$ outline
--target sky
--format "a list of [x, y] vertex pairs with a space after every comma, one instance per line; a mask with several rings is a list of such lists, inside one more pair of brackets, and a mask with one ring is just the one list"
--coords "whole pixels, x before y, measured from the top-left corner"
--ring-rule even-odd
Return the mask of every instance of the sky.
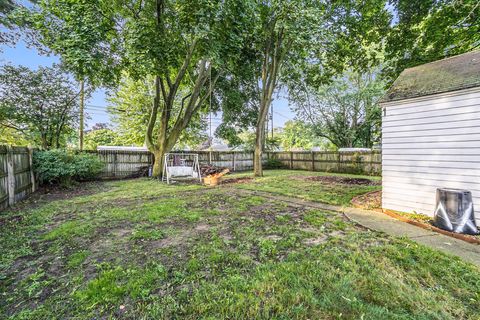
[[[27, 48], [23, 42], [19, 42], [14, 48], [2, 46], [2, 52], [0, 52], [0, 64], [23, 65], [35, 70], [39, 66], [50, 66], [54, 63], [58, 63], [60, 59], [56, 56], [49, 56], [41, 55], [33, 48]], [[107, 97], [105, 90], [99, 89], [92, 94], [91, 98], [86, 101], [86, 112], [88, 113], [86, 121], [86, 129], [90, 128], [96, 123], [111, 123], [108, 113], [106, 109], [107, 103], [106, 99]], [[275, 99], [273, 103], [274, 115], [274, 127], [283, 127], [285, 122], [294, 118], [295, 114], [290, 110], [287, 99], [279, 97]], [[216, 128], [221, 122], [220, 115], [212, 116], [212, 133]]]

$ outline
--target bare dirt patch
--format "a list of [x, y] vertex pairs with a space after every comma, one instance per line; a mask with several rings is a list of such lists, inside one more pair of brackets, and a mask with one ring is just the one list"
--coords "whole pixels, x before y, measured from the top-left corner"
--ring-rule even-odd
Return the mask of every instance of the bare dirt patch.
[[365, 194], [354, 197], [351, 201], [352, 205], [355, 207], [363, 209], [374, 209], [381, 208], [382, 196], [381, 198], [382, 193], [380, 189], [377, 191], [369, 192]]
[[334, 176], [310, 176], [308, 177], [303, 177], [304, 180], [311, 181], [320, 182], [328, 184], [336, 184], [351, 185], [355, 185], [372, 186], [381, 185], [381, 182], [364, 178], [354, 178]]
[[314, 238], [308, 238], [303, 241], [304, 244], [311, 246], [313, 246], [321, 244], [327, 242], [328, 238], [328, 236], [326, 235], [322, 235]]
[[247, 183], [253, 181], [253, 178], [249, 177], [242, 177], [240, 178], [227, 178], [221, 181], [221, 184], [232, 184]]
[[[82, 196], [90, 195], [107, 190], [107, 186], [101, 181], [95, 181], [91, 182], [80, 183], [71, 187], [49, 186], [43, 186], [20, 202], [6, 211], [14, 213], [23, 211], [26, 209], [32, 209], [36, 208], [42, 204], [58, 200], [66, 200]], [[10, 221], [3, 221], [8, 223]], [[0, 225], [2, 225], [1, 220]]]
[[20, 222], [23, 220], [23, 216], [19, 215], [15, 215], [13, 216], [2, 218], [0, 218], [0, 227], [7, 224], [19, 223]]

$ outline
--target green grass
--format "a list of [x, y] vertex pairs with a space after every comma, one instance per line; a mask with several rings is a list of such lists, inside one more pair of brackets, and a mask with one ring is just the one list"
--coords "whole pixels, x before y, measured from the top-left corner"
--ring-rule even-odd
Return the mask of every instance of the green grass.
[[362, 176], [347, 174], [330, 174], [315, 172], [284, 170], [266, 170], [264, 177], [255, 179], [255, 183], [243, 184], [238, 186], [241, 188], [256, 191], [262, 191], [274, 193], [282, 195], [295, 197], [307, 200], [321, 202], [334, 205], [348, 206], [353, 197], [372, 191], [380, 190], [382, 186], [361, 185], [327, 184], [320, 182], [307, 180], [304, 178], [319, 176], [331, 176], [351, 178], [363, 178], [377, 181], [380, 177]]
[[346, 205], [353, 194], [370, 191], [370, 187], [356, 186], [352, 189], [303, 180], [297, 178], [319, 174], [283, 170], [267, 172], [266, 177], [252, 182], [215, 188], [182, 184], [170, 186], [146, 179], [87, 184], [66, 192], [64, 196], [46, 196], [3, 213], [0, 228], [0, 318], [23, 319], [95, 319], [99, 318], [146, 319], [254, 319], [478, 319], [480, 315], [480, 273], [477, 267], [410, 241], [363, 229], [348, 220], [341, 214], [322, 211], [242, 193], [236, 189], [260, 190], [331, 203]]

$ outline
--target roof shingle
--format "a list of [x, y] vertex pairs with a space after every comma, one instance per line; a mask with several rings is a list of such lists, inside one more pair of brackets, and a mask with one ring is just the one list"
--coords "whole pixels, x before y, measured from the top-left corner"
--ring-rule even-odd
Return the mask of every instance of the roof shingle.
[[480, 87], [480, 49], [441, 60], [406, 69], [402, 72], [382, 99], [381, 102], [388, 102], [452, 91], [476, 87]]

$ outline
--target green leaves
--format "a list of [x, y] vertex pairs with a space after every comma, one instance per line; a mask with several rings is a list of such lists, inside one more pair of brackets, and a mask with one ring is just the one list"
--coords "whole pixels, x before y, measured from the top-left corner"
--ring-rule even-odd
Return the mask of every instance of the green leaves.
[[380, 139], [381, 112], [377, 103], [384, 93], [384, 82], [378, 78], [378, 70], [373, 70], [365, 73], [354, 72], [350, 71], [334, 79], [330, 84], [318, 87], [311, 86], [291, 92], [291, 97], [296, 103], [295, 110], [301, 120], [310, 124], [314, 129], [316, 135], [327, 139], [337, 147], [370, 147]]
[[95, 177], [100, 173], [104, 166], [104, 163], [95, 155], [82, 153], [76, 154], [64, 150], [56, 149], [57, 150], [43, 151], [38, 151], [34, 153], [33, 163], [40, 182], [44, 184], [53, 184], [58, 183], [68, 186], [73, 180], [80, 181], [91, 179]]
[[16, 67], [7, 65], [0, 68], [0, 127], [13, 130], [13, 134], [17, 133], [31, 145], [40, 146], [45, 149], [63, 146], [74, 128], [78, 117], [77, 86], [60, 67], [55, 65], [49, 68], [41, 67], [34, 71], [22, 66]]
[[92, 130], [86, 133], [84, 142], [86, 150], [96, 150], [97, 146], [116, 145], [114, 144], [119, 143], [118, 136], [116, 132], [108, 128], [100, 128], [102, 129]]
[[[145, 141], [145, 132], [149, 117], [153, 96], [153, 89], [154, 81], [153, 77], [149, 76], [141, 80], [135, 80], [125, 73], [121, 80], [117, 90], [108, 97], [109, 105], [108, 109], [112, 116], [112, 120], [116, 126], [115, 131], [117, 135], [114, 140], [117, 145], [134, 145], [143, 146]], [[188, 146], [195, 146], [206, 140], [207, 137], [203, 131], [206, 125], [200, 116], [202, 114], [197, 114], [183, 132], [178, 142], [177, 147]], [[172, 114], [176, 116], [180, 111], [182, 98], [188, 94], [188, 86], [180, 88], [178, 98], [174, 101]], [[158, 133], [159, 127], [159, 123], [157, 123], [154, 129], [154, 136]], [[173, 118], [169, 124], [173, 126]], [[85, 140], [88, 141], [88, 134]]]
[[37, 32], [38, 40], [55, 54], [59, 55], [66, 68], [73, 73], [77, 80], [87, 79], [94, 87], [103, 84], [112, 84], [118, 75], [120, 64], [118, 50], [121, 46], [116, 29], [117, 24], [112, 7], [101, 1], [42, 0], [31, 9], [24, 9], [22, 13], [29, 26]]
[[455, 0], [441, 1], [427, 1], [417, 0], [413, 1], [399, 0], [393, 0], [393, 4], [398, 14], [398, 22], [392, 27], [386, 42], [386, 57], [389, 63], [389, 68], [385, 72], [390, 81], [394, 80], [403, 69], [470, 51], [480, 47], [480, 7], [477, 0], [471, 0], [459, 1]]

